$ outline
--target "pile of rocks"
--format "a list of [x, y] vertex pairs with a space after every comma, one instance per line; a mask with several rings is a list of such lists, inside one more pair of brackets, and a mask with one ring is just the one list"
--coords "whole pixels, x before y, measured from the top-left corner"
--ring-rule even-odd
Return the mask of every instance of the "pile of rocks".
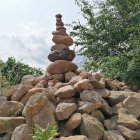
[[[98, 73], [94, 73], [85, 71], [80, 71], [68, 69], [64, 72], [62, 69], [58, 72], [52, 69], [51, 71], [48, 70], [49, 75], [42, 75], [38, 77], [35, 77], [31, 75], [27, 75], [23, 77], [21, 83], [18, 85], [13, 86], [7, 89], [0, 94], [0, 140], [32, 140], [32, 129], [35, 125], [39, 125], [40, 127], [45, 128], [50, 124], [55, 124], [60, 135], [53, 139], [56, 140], [140, 140], [140, 93], [131, 91], [131, 89], [122, 82], [105, 79], [102, 74]], [[66, 60], [57, 60], [55, 56], [54, 62], [48, 67], [52, 67], [58, 69], [60, 64], [63, 61], [70, 62]], [[61, 15], [56, 16], [58, 22], [57, 25], [61, 25], [60, 32], [62, 31], [66, 37], [65, 29], [61, 20]], [[52, 65], [57, 65], [57, 61], [59, 65], [54, 67]], [[64, 65], [64, 68], [67, 68], [67, 65]], [[53, 35], [55, 36], [59, 30]], [[61, 48], [58, 52], [63, 50]], [[51, 55], [49, 57], [52, 61]]]
[[62, 15], [58, 14], [56, 16], [56, 31], [52, 32], [53, 36], [53, 37], [52, 41], [56, 44], [50, 48], [52, 52], [48, 55], [48, 59], [55, 63], [50, 64], [47, 69], [47, 72], [52, 75], [54, 74], [58, 74], [65, 73], [69, 71], [74, 71], [78, 69], [77, 65], [71, 62], [74, 58], [75, 57], [75, 53], [74, 51], [69, 49], [70, 46], [73, 45], [73, 39], [69, 36], [68, 36], [66, 32], [66, 27], [65, 29], [64, 24], [61, 19], [62, 17]]

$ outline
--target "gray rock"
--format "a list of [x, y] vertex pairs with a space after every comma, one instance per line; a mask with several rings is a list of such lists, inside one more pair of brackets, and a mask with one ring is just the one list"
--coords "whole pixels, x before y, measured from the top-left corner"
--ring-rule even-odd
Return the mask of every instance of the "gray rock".
[[93, 89], [93, 87], [90, 81], [91, 80], [85, 79], [79, 81], [74, 85], [74, 89], [75, 88], [77, 92], [82, 92], [84, 90], [89, 90]]
[[74, 87], [70, 85], [69, 85], [62, 87], [58, 89], [55, 93], [55, 96], [66, 99], [67, 98], [69, 98], [75, 96], [76, 93]]
[[123, 102], [123, 107], [127, 109], [128, 110], [130, 114], [134, 115], [136, 117], [140, 117], [140, 94], [138, 93], [135, 94], [126, 98]]
[[140, 140], [140, 133], [138, 131], [134, 131], [129, 129], [126, 127], [122, 125], [118, 125], [117, 130], [123, 135], [126, 140]]
[[125, 100], [128, 96], [133, 94], [133, 92], [119, 91], [111, 91], [111, 93], [109, 97], [107, 98], [109, 105], [113, 106], [123, 101], [124, 101], [124, 98]]
[[19, 102], [15, 101], [7, 101], [3, 102], [0, 106], [0, 117], [8, 117], [15, 116], [19, 115], [22, 111], [24, 107], [24, 105]]
[[57, 60], [65, 60], [72, 61], [73, 60], [75, 56], [75, 52], [72, 50], [67, 49], [63, 49], [59, 51], [59, 50], [52, 51], [48, 56], [48, 59], [53, 62]]
[[25, 118], [23, 117], [0, 117], [0, 134], [7, 133], [13, 130], [18, 126], [22, 124], [25, 124], [26, 122]]
[[96, 110], [96, 105], [92, 104], [94, 103], [88, 102], [79, 102], [78, 107], [79, 105], [78, 109], [80, 113], [90, 113], [94, 110]]
[[103, 140], [125, 140], [125, 139], [122, 135], [121, 133], [116, 130], [111, 130], [109, 131], [105, 131], [104, 135]]
[[30, 126], [26, 124], [23, 124], [19, 126], [15, 128], [15, 129], [12, 133], [12, 135], [11, 140], [32, 140], [32, 130]]
[[87, 136], [87, 138], [89, 138], [91, 140], [101, 140], [103, 136], [104, 132], [105, 131], [101, 122], [97, 119], [87, 114], [83, 114], [82, 117], [82, 121], [80, 126], [80, 130], [81, 134]]
[[94, 105], [95, 107], [96, 105], [96, 109], [100, 108], [102, 105], [102, 101], [101, 97], [96, 91], [92, 90], [84, 90], [84, 91], [80, 93], [80, 99], [83, 101], [88, 101], [93, 103]]
[[24, 108], [23, 113], [22, 111], [23, 116], [27, 117], [26, 118], [26, 121], [28, 125], [35, 127], [33, 126], [38, 125], [43, 128], [47, 128], [48, 124], [55, 124], [57, 127], [57, 123], [55, 117], [55, 107], [48, 99], [45, 95], [44, 93], [37, 93], [33, 95], [32, 95]]
[[123, 108], [121, 108], [118, 112], [119, 116], [118, 123], [120, 125], [122, 125], [132, 130], [136, 130], [136, 129], [140, 128], [140, 123], [137, 119], [136, 117], [129, 113], [127, 109]]
[[57, 45], [53, 45], [51, 48], [51, 51], [55, 51], [56, 50], [60, 51], [60, 50], [69, 48], [69, 47], [63, 44], [55, 44]]
[[57, 120], [63, 120], [67, 119], [71, 116], [74, 111], [76, 111], [77, 107], [75, 103], [69, 103], [61, 102], [63, 103], [59, 103], [56, 108], [55, 112]]

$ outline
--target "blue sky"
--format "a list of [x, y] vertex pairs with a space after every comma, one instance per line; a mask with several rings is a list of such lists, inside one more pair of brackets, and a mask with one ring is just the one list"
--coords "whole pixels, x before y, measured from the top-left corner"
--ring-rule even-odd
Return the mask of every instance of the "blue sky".
[[[53, 45], [51, 32], [55, 30], [55, 14], [60, 13], [63, 15], [63, 22], [66, 23], [70, 23], [75, 20], [80, 20], [80, 22], [84, 23], [84, 19], [82, 17], [78, 12], [80, 11], [77, 5], [75, 5], [75, 0], [69, 0], [71, 1], [65, 0], [11, 0], [0, 0], [0, 20], [1, 18], [0, 25], [0, 59], [4, 60], [5, 61], [8, 57], [12, 56], [21, 61], [34, 67], [40, 67], [44, 69], [50, 62], [48, 61], [47, 57], [50, 51], [51, 46]], [[79, 58], [76, 58], [76, 62], [80, 62]]]

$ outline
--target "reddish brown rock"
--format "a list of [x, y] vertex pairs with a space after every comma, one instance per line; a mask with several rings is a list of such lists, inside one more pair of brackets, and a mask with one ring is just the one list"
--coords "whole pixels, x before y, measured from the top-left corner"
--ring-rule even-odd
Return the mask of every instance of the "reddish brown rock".
[[69, 36], [58, 35], [54, 35], [52, 41], [56, 44], [63, 44], [69, 46], [73, 45], [73, 39]]
[[25, 105], [29, 99], [33, 94], [39, 93], [47, 90], [44, 88], [35, 88], [37, 87], [30, 89], [23, 97], [20, 101], [21, 103]]
[[78, 67], [77, 65], [69, 61], [63, 60], [57, 60], [57, 61], [49, 65], [47, 69], [47, 72], [52, 75], [56, 74], [60, 74], [65, 73], [69, 71], [76, 71]]
[[11, 101], [19, 101], [28, 91], [29, 90], [34, 86], [31, 85], [20, 85], [18, 89], [11, 97]]
[[78, 127], [80, 125], [81, 121], [81, 114], [80, 113], [76, 113], [72, 115], [66, 124], [66, 128], [71, 131]]
[[[52, 34], [55, 35], [62, 35], [66, 36], [67, 35], [66, 32], [63, 32], [59, 30], [55, 31], [53, 31]], [[61, 21], [60, 23], [56, 23], [58, 24], [62, 24]]]
[[26, 117], [26, 121], [28, 125], [35, 127], [33, 126], [38, 125], [43, 128], [47, 128], [48, 124], [53, 124], [57, 126], [57, 124], [55, 118], [55, 107], [48, 99], [44, 94], [45, 93], [37, 93], [33, 95], [32, 95], [24, 108], [23, 113], [22, 111], [23, 117], [24, 115]]

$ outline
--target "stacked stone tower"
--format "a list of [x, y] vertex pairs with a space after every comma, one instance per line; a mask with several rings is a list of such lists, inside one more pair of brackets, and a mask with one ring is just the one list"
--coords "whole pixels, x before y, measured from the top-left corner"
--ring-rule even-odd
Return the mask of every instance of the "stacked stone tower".
[[49, 65], [47, 69], [47, 73], [51, 75], [57, 74], [61, 74], [65, 73], [69, 71], [76, 71], [78, 67], [77, 66], [77, 65], [71, 62], [74, 58], [75, 57], [75, 53], [74, 51], [69, 49], [69, 47], [73, 45], [73, 40], [66, 32], [66, 28], [64, 27], [64, 23], [62, 21], [62, 15], [60, 14], [58, 14], [54, 17], [56, 17], [56, 31], [52, 32], [53, 37], [52, 41], [56, 44], [55, 45], [51, 47], [51, 52], [48, 56], [48, 59], [53, 63]]

